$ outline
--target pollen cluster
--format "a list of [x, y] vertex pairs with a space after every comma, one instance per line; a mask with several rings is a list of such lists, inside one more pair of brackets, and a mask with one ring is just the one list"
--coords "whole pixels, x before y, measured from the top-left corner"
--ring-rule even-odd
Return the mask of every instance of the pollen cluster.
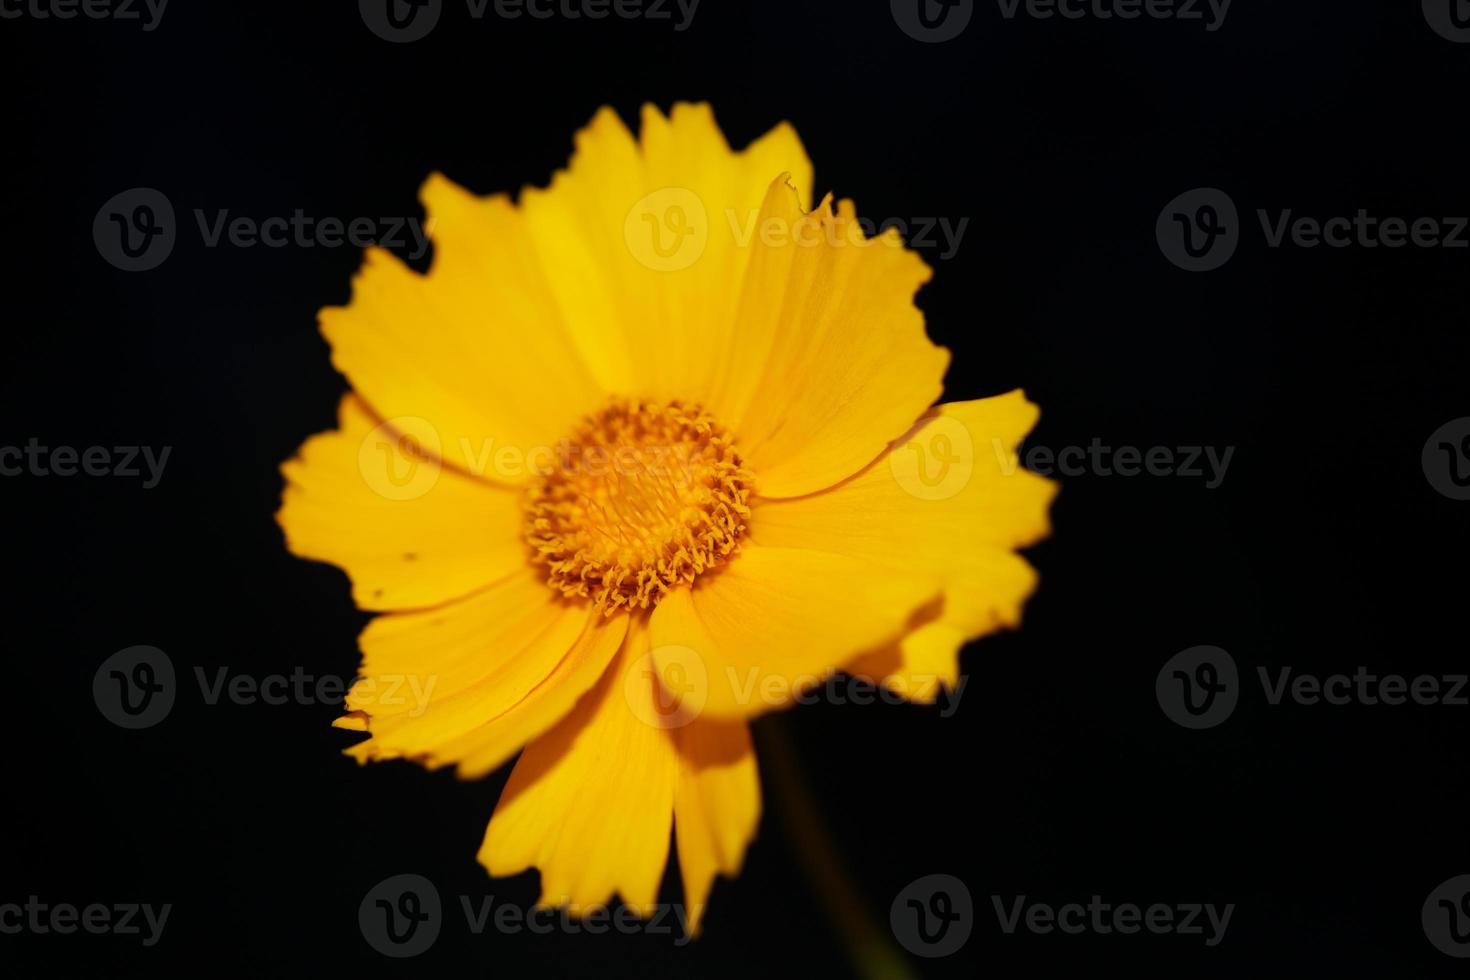
[[617, 399], [584, 420], [558, 448], [554, 464], [530, 486], [526, 502], [526, 535], [535, 563], [546, 567], [548, 584], [570, 597], [587, 597], [608, 616], [621, 609], [650, 608], [673, 587], [687, 583], [736, 552], [748, 520], [752, 480], [728, 434], [702, 409], [677, 402], [664, 404]]

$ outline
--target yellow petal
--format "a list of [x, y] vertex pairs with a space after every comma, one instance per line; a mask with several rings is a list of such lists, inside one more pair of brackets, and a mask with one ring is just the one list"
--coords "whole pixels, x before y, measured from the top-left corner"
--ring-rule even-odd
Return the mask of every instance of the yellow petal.
[[834, 215], [829, 198], [809, 214], [803, 212], [797, 191], [779, 179], [770, 186], [749, 250], [752, 254], [742, 290], [735, 330], [737, 343], [724, 365], [725, 373], [706, 404], [731, 427], [765, 497], [799, 496], [832, 486], [869, 463], [940, 396], [949, 352], [930, 342], [912, 296], [931, 273], [917, 254], [904, 248], [895, 229], [868, 240], [858, 225], [852, 201], [840, 201]]
[[[588, 611], [555, 595], [527, 568], [474, 595], [430, 610], [381, 616], [369, 623], [360, 640], [364, 656], [360, 677], [346, 698], [346, 709], [366, 715], [372, 740], [354, 746], [351, 752], [361, 758], [418, 758], [433, 766], [457, 762], [463, 755], [454, 751], [459, 741], [510, 712], [550, 678], [578, 641], [588, 621]], [[569, 700], [579, 695], [581, 688], [566, 695]]]
[[515, 493], [469, 477], [413, 451], [414, 436], [381, 423], [356, 396], [348, 395], [340, 404], [338, 429], [314, 436], [281, 468], [287, 482], [277, 519], [293, 554], [339, 565], [352, 578], [354, 600], [364, 609], [405, 609], [431, 606], [464, 595], [516, 571], [525, 564], [520, 501]]
[[510, 875], [536, 866], [541, 872], [541, 905], [568, 905], [574, 915], [608, 903], [616, 892], [629, 905], [645, 912], [655, 903], [668, 852], [677, 766], [672, 740], [664, 729], [645, 720], [654, 707], [655, 679], [636, 670], [648, 642], [641, 620], [631, 628], [621, 654], [566, 718], [531, 744], [519, 758], [488, 827], [478, 858], [493, 876]]
[[882, 648], [903, 634], [912, 616], [939, 593], [938, 578], [890, 575], [870, 560], [817, 551], [749, 545], [719, 571], [701, 577], [692, 588], [678, 588], [665, 596], [650, 617], [654, 659], [664, 687], [693, 713], [715, 718], [743, 718], [780, 708], [863, 653]]
[[[429, 759], [431, 765], [457, 761], [457, 774], [464, 779], [478, 778], [501, 766], [523, 747], [544, 733], [568, 714], [581, 696], [595, 684], [624, 641], [630, 618], [625, 615], [609, 617], [589, 611], [582, 632], [545, 679], [507, 709], [486, 719], [482, 724], [444, 743]], [[541, 642], [560, 643], [559, 631], [543, 635]]]
[[1054, 483], [1021, 468], [1014, 449], [1037, 419], [1037, 410], [1019, 390], [997, 397], [939, 406], [860, 474], [830, 490], [797, 500], [758, 501], [752, 511], [750, 536], [763, 545], [831, 552], [879, 563], [889, 576], [941, 575], [945, 591], [943, 605], [927, 623], [904, 638], [901, 645], [854, 665], [855, 672], [872, 672], [918, 700], [932, 700], [940, 683], [955, 684], [958, 648], [967, 640], [1019, 622], [1022, 604], [1036, 586], [1035, 572], [1012, 550], [1032, 544], [1049, 534], [1048, 509], [1057, 489]]
[[553, 445], [579, 418], [595, 408], [606, 398], [580, 359], [557, 310], [522, 216], [504, 194], [479, 199], [437, 174], [421, 190], [435, 252], [428, 275], [419, 275], [380, 247], [368, 248], [348, 306], [323, 309], [320, 326], [333, 348], [333, 362], [382, 418], [418, 418], [435, 434], [443, 460], [458, 468], [504, 483], [519, 484], [529, 478], [526, 458]]
[[672, 731], [680, 763], [674, 799], [674, 825], [690, 933], [697, 933], [716, 873], [732, 877], [738, 875], [747, 847], [755, 834], [762, 811], [755, 753], [745, 721], [726, 722], [700, 719]]
[[727, 351], [738, 345], [734, 325], [744, 267], [751, 255], [736, 232], [757, 213], [769, 182], [778, 174], [790, 172], [804, 202], [810, 198], [811, 166], [793, 129], [783, 123], [739, 153], [731, 151], [708, 105], [679, 103], [666, 118], [651, 104], [643, 108], [640, 137], [636, 140], [614, 111], [604, 107], [576, 137], [576, 151], [567, 170], [557, 173], [547, 190], [526, 189], [521, 203], [563, 319], [596, 377], [607, 390], [645, 398], [702, 401]]

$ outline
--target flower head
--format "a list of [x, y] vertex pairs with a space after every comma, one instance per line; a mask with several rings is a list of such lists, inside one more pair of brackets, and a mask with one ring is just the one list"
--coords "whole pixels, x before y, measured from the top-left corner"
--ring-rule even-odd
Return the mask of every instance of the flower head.
[[966, 641], [1017, 622], [1036, 575], [1014, 551], [1045, 536], [1052, 484], [1017, 467], [1015, 449], [1037, 416], [1021, 393], [936, 406], [949, 353], [930, 342], [912, 296], [931, 271], [892, 231], [869, 236], [849, 201], [810, 204], [811, 166], [792, 128], [782, 124], [740, 153], [730, 151], [707, 106], [678, 104], [668, 117], [647, 106], [638, 139], [606, 108], [578, 135], [572, 164], [543, 190], [478, 198], [436, 174], [422, 188], [436, 249], [427, 275], [370, 248], [348, 305], [321, 312], [335, 364], [351, 382], [336, 429], [311, 438], [284, 468], [287, 484], [279, 519], [293, 552], [345, 568], [360, 607], [382, 613], [362, 633], [363, 668], [338, 725], [370, 736], [347, 751], [361, 761], [401, 758], [480, 777], [520, 754], [479, 853], [492, 875], [540, 869], [543, 903], [589, 908], [618, 896], [637, 909], [654, 904], [673, 833], [694, 924], [717, 874], [736, 874], [759, 819], [760, 799], [748, 719], [784, 706], [838, 670], [866, 675], [921, 703], [958, 681], [957, 652]]

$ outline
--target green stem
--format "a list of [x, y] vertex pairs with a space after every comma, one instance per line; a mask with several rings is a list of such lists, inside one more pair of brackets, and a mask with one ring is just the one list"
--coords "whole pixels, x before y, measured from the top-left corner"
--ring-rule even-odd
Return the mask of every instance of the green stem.
[[862, 899], [857, 885], [838, 851], [817, 804], [812, 795], [785, 718], [777, 715], [764, 717], [754, 726], [759, 745], [759, 760], [773, 790], [774, 803], [795, 856], [830, 923], [839, 936], [857, 974], [867, 980], [912, 980], [916, 976], [891, 940], [889, 930], [879, 923]]

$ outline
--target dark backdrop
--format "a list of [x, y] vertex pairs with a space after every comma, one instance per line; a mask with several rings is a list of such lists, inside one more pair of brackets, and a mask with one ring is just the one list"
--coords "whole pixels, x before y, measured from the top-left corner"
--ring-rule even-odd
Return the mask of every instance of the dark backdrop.
[[[0, 935], [0, 962], [21, 974], [468, 975], [734, 976], [843, 973], [842, 948], [810, 895], [771, 806], [739, 880], [717, 885], [704, 937], [689, 948], [653, 935], [471, 935], [456, 896], [531, 902], [535, 875], [490, 881], [473, 858], [505, 774], [468, 785], [406, 765], [357, 768], [327, 704], [205, 705], [192, 671], [351, 676], [361, 623], [340, 571], [289, 557], [274, 521], [281, 460], [331, 422], [343, 385], [314, 326], [318, 308], [345, 301], [359, 248], [205, 248], [192, 209], [253, 217], [418, 215], [417, 186], [436, 168], [481, 193], [543, 183], [570, 153], [572, 133], [606, 102], [633, 121], [641, 101], [709, 100], [736, 146], [786, 118], [800, 130], [824, 189], [855, 198], [863, 216], [969, 220], [956, 252], [924, 247], [936, 277], [919, 295], [933, 337], [955, 352], [945, 397], [973, 398], [1022, 386], [1044, 409], [1032, 446], [1234, 447], [1225, 478], [1107, 475], [1095, 464], [1063, 480], [1052, 539], [1030, 553], [1043, 578], [1022, 632], [985, 640], [963, 655], [968, 687], [953, 717], [909, 706], [810, 706], [787, 716], [814, 792], [877, 918], [914, 878], [943, 872], [964, 881], [973, 899], [972, 936], [953, 956], [911, 962], [924, 976], [1051, 976], [1115, 966], [1140, 975], [1453, 975], [1461, 966], [1427, 939], [1419, 911], [1433, 888], [1470, 868], [1465, 829], [1465, 706], [1269, 704], [1255, 672], [1451, 674], [1462, 670], [1467, 506], [1435, 489], [1420, 462], [1429, 434], [1470, 411], [1464, 387], [1466, 248], [1270, 247], [1255, 212], [1444, 219], [1466, 214], [1464, 109], [1470, 46], [1438, 36], [1417, 3], [1236, 1], [1217, 31], [1201, 21], [1037, 18], [980, 1], [958, 38], [925, 44], [902, 31], [887, 4], [704, 0], [686, 31], [665, 20], [473, 20], [456, 1], [426, 39], [391, 45], [370, 33], [354, 5], [172, 2], [154, 30], [121, 20], [0, 19], [5, 110], [2, 443], [173, 447], [158, 487], [119, 477], [6, 477], [5, 830], [0, 901], [173, 903], [156, 947], [122, 935]], [[1004, 933], [991, 898], [1060, 903], [1234, 903], [1229, 932], [1212, 948], [1200, 936]], [[427, 875], [445, 898], [449, 919], [435, 947], [415, 960], [386, 960], [358, 932], [357, 903], [376, 881], [406, 871]], [[184, 687], [169, 718], [141, 732], [118, 729], [93, 704], [92, 675], [109, 654], [139, 643], [167, 651]], [[92, 220], [109, 197], [137, 186], [160, 189], [180, 216], [178, 244], [157, 269], [126, 273], [99, 256]], [[1240, 669], [1239, 705], [1222, 725], [1187, 731], [1161, 711], [1154, 681], [1168, 658], [1203, 643], [1227, 649]], [[1238, 208], [1238, 250], [1215, 271], [1187, 272], [1168, 261], [1155, 224], [1170, 199], [1198, 186], [1220, 188]]]

